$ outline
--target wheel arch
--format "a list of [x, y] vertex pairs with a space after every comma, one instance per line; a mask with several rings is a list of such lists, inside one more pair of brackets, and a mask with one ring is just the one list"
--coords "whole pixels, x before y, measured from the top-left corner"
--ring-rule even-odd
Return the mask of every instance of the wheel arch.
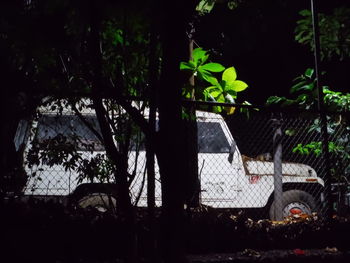
[[109, 194], [117, 198], [117, 194], [116, 185], [111, 183], [84, 183], [79, 185], [74, 189], [74, 190], [68, 197], [69, 202], [71, 203], [77, 201], [78, 199], [91, 193], [100, 193]]
[[[314, 197], [317, 202], [319, 202], [321, 197], [321, 193], [322, 193], [324, 188], [321, 184], [315, 183], [283, 183], [282, 187], [284, 192], [291, 190], [300, 190], [308, 193]], [[270, 195], [266, 204], [266, 207], [270, 207], [271, 203], [272, 204], [274, 197], [274, 190], [273, 190]]]
[[321, 184], [315, 183], [284, 183], [283, 186], [283, 192], [291, 190], [300, 190], [308, 193], [314, 197], [316, 201], [319, 201], [324, 188]]

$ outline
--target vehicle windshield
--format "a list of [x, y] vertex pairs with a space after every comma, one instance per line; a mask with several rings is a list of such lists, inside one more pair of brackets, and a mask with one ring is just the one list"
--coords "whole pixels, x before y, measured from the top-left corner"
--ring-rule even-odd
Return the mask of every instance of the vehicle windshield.
[[198, 149], [199, 153], [230, 153], [230, 146], [228, 141], [225, 135], [221, 125], [217, 122], [198, 122]]

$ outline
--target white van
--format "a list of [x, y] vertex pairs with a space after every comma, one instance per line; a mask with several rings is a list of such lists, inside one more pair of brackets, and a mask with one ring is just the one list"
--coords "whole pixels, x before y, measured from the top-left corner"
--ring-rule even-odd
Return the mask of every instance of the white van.
[[[200, 181], [200, 203], [214, 208], [270, 208], [270, 215], [273, 214], [274, 178], [274, 166], [272, 161], [260, 160], [242, 156], [226, 123], [221, 115], [197, 110], [198, 136], [198, 161]], [[79, 196], [78, 204], [82, 207], [93, 206], [99, 209], [106, 209], [108, 181], [92, 181], [86, 180], [78, 181], [78, 173], [73, 170], [65, 170], [62, 165], [43, 165], [26, 167], [26, 171], [29, 177], [24, 193], [28, 196]], [[317, 210], [321, 192], [323, 191], [324, 181], [318, 176], [313, 168], [304, 164], [282, 162], [283, 184], [283, 216], [303, 213], [310, 214]], [[31, 135], [40, 141], [48, 138], [52, 138], [60, 134], [67, 135], [74, 132], [77, 136], [81, 136], [86, 143], [95, 142], [93, 152], [81, 150], [81, 154], [88, 159], [104, 152], [96, 137], [74, 114], [67, 112], [61, 115], [44, 112], [36, 125], [36, 133]], [[147, 205], [147, 185], [145, 165], [145, 152], [141, 149], [137, 158], [137, 166], [134, 179], [130, 187], [130, 193], [135, 204], [142, 207]], [[156, 205], [161, 207], [161, 197], [159, 173], [156, 164]], [[135, 167], [136, 151], [131, 151], [129, 157], [130, 173]], [[83, 114], [93, 123], [97, 123], [93, 114]], [[33, 137], [28, 142], [33, 141]]]

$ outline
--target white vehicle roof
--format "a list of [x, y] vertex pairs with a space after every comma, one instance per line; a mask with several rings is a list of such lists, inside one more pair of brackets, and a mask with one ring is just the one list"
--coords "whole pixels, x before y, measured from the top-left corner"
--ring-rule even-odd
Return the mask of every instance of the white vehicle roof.
[[[219, 120], [223, 120], [223, 118], [220, 114], [204, 111], [197, 110], [196, 115], [199, 120], [211, 119], [213, 120], [217, 119]], [[56, 107], [54, 107], [57, 100], [53, 100], [53, 101], [47, 104], [48, 105], [40, 106], [39, 108], [39, 112], [45, 114], [53, 114], [59, 112], [59, 109]], [[92, 105], [92, 101], [89, 99], [81, 99], [80, 102], [85, 106], [78, 109], [83, 114], [94, 114], [94, 111]], [[67, 104], [67, 100], [65, 99], [61, 99], [61, 102], [67, 107], [62, 107], [61, 111], [63, 115], [64, 114], [73, 114], [75, 113], [73, 109]], [[145, 108], [143, 111], [143, 116], [148, 116], [149, 110], [149, 108]], [[43, 103], [45, 103], [51, 99], [52, 98], [46, 97], [48, 98], [43, 99]], [[137, 108], [140, 108], [139, 104], [136, 102], [132, 105]]]

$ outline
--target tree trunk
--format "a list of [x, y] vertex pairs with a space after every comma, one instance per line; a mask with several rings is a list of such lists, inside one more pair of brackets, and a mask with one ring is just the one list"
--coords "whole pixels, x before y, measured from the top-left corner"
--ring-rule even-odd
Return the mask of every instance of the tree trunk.
[[[2, 195], [13, 190], [11, 186], [11, 177], [14, 170], [18, 165], [15, 147], [13, 140], [15, 136], [17, 120], [14, 120], [14, 116], [12, 116], [12, 120], [8, 118], [8, 112], [12, 112], [9, 107], [1, 107], [1, 122], [2, 122], [0, 130], [0, 142], [1, 147], [0, 152], [0, 185], [1, 189], [0, 190], [0, 194]], [[2, 103], [3, 106], [7, 103]]]
[[136, 263], [138, 259], [138, 245], [137, 240], [136, 221], [136, 217], [134, 207], [133, 207], [129, 191], [129, 184], [127, 180], [128, 176], [127, 169], [127, 159], [125, 164], [122, 160], [118, 160], [117, 163], [116, 179], [117, 195], [117, 205], [118, 216], [122, 218], [125, 229], [124, 233], [120, 233], [125, 236], [123, 236], [123, 240], [125, 240], [125, 249], [124, 254], [126, 262]]
[[20, 194], [26, 182], [26, 175], [24, 170], [23, 157], [23, 146], [17, 149], [16, 148], [14, 141], [18, 125], [21, 119], [29, 117], [31, 113], [35, 110], [38, 100], [33, 98], [29, 101], [27, 97], [18, 87], [25, 87], [29, 89], [33, 87], [31, 82], [27, 81], [18, 73], [14, 73], [9, 70], [10, 66], [4, 63], [0, 65], [0, 69], [4, 74], [5, 78], [3, 83], [12, 83], [12, 86], [3, 86], [1, 91], [0, 116], [1, 123], [0, 128], [0, 195], [5, 194], [5, 192], [13, 192], [16, 194]]
[[[146, 139], [146, 158], [147, 180], [147, 203], [148, 213], [149, 235], [149, 248], [148, 255], [149, 261], [155, 263], [159, 261], [157, 254], [158, 247], [156, 235], [155, 201], [155, 146], [155, 142], [148, 136]], [[156, 129], [157, 96], [158, 91], [159, 59], [157, 55], [157, 46], [159, 39], [157, 28], [158, 23], [156, 6], [152, 6], [152, 13], [150, 33], [149, 75], [149, 82], [150, 86], [148, 94], [149, 94], [149, 124], [152, 131], [155, 135]]]
[[185, 130], [182, 120], [181, 93], [181, 89], [186, 80], [181, 74], [179, 68], [180, 61], [184, 61], [188, 59], [188, 39], [186, 35], [186, 27], [195, 6], [195, 1], [182, 0], [173, 2], [170, 9], [165, 1], [160, 1], [161, 11], [163, 16], [161, 24], [163, 27], [161, 31], [161, 36], [163, 56], [161, 74], [159, 113], [160, 127], [160, 142], [157, 154], [162, 184], [162, 238], [161, 243], [164, 262], [187, 262], [185, 256], [184, 223], [184, 207], [185, 201], [184, 182], [186, 181], [184, 167], [185, 169], [185, 160], [183, 152], [185, 148]]
[[125, 262], [133, 263], [137, 261], [137, 245], [136, 220], [133, 206], [130, 198], [128, 178], [128, 160], [127, 153], [120, 153], [117, 148], [113, 138], [113, 133], [108, 121], [109, 116], [103, 105], [104, 84], [102, 73], [102, 55], [100, 47], [100, 34], [101, 20], [99, 16], [98, 9], [95, 5], [99, 3], [92, 1], [90, 6], [91, 10], [91, 32], [90, 53], [92, 61], [94, 75], [92, 81], [92, 98], [98, 122], [100, 126], [104, 144], [107, 156], [111, 159], [114, 164], [116, 170], [115, 175], [117, 198], [117, 207], [118, 215], [124, 219], [125, 227], [124, 235], [125, 243], [125, 251], [123, 251]]
[[[186, 166], [185, 170], [187, 186], [186, 189], [186, 203], [188, 207], [195, 207], [199, 206], [199, 198], [200, 184], [198, 170], [198, 149], [197, 136], [198, 130], [196, 118], [196, 105], [193, 103], [184, 109], [187, 113], [188, 119], [184, 120], [185, 124], [186, 152], [187, 156], [186, 161]], [[192, 38], [192, 33], [194, 32], [194, 28], [191, 28], [189, 43], [189, 59], [193, 60], [192, 59], [193, 47], [194, 42]], [[195, 84], [194, 75], [192, 75], [189, 80], [189, 83], [192, 87], [191, 96], [191, 100], [195, 102]]]

